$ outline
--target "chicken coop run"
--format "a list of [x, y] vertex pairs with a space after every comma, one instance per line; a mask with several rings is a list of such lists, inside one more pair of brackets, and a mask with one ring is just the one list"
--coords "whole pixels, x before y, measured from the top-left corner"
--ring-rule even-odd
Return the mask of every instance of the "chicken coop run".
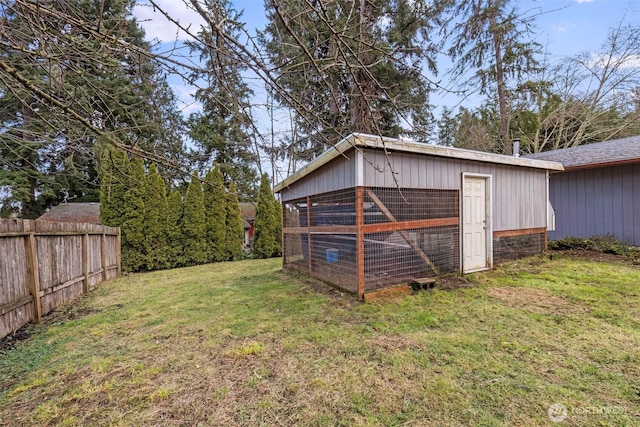
[[560, 164], [360, 134], [353, 134], [275, 187], [282, 201], [283, 217], [283, 268], [304, 272], [360, 297], [393, 289], [407, 289], [408, 284], [448, 273], [464, 273], [491, 268], [494, 262], [538, 253], [544, 249], [550, 214], [548, 210], [548, 170], [562, 170]]

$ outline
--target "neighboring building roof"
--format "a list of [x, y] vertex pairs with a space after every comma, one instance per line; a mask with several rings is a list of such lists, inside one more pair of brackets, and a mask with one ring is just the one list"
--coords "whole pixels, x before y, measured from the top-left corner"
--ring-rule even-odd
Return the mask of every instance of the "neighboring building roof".
[[277, 185], [274, 190], [278, 192], [339, 156], [343, 155], [349, 149], [358, 147], [384, 149], [390, 151], [403, 152], [460, 159], [517, 166], [559, 171], [563, 170], [562, 165], [554, 162], [482, 152], [429, 144], [413, 141], [408, 141], [392, 138], [355, 133], [346, 137], [329, 150], [325, 152], [313, 161]]
[[245, 220], [254, 220], [256, 216], [256, 205], [252, 202], [240, 202], [240, 216]]
[[532, 154], [525, 157], [540, 160], [547, 160], [561, 162], [564, 166], [566, 170], [577, 169], [592, 167], [598, 167], [640, 162], [640, 135], [631, 137], [577, 146], [564, 149], [550, 151]]
[[37, 219], [41, 221], [53, 221], [68, 222], [87, 223], [100, 224], [100, 203], [65, 203], [53, 207], [47, 212]]

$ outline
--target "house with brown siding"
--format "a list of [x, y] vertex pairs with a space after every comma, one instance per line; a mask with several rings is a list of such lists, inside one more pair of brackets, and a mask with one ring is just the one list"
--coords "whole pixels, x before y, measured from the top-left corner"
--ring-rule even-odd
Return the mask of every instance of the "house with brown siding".
[[283, 205], [283, 262], [286, 269], [301, 270], [361, 297], [394, 287], [406, 287], [408, 283], [447, 273], [466, 273], [491, 268], [495, 262], [544, 251], [548, 224], [548, 173], [564, 169], [560, 163], [486, 153], [363, 134], [352, 134], [306, 166], [275, 186]]

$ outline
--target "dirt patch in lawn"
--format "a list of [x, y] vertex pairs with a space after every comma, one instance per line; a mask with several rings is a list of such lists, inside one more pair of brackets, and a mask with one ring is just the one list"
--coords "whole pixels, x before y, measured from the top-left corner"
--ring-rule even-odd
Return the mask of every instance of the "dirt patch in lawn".
[[0, 339], [0, 353], [7, 351], [13, 348], [17, 343], [28, 339], [32, 335], [33, 331], [33, 325], [27, 324], [16, 331]]
[[550, 259], [557, 257], [567, 257], [598, 262], [615, 263], [638, 265], [638, 260], [630, 256], [620, 255], [593, 250], [583, 249], [573, 249], [569, 250], [554, 250], [549, 252]]
[[421, 346], [414, 340], [404, 335], [398, 334], [392, 334], [388, 335], [378, 335], [371, 339], [365, 340], [365, 341], [370, 347], [374, 349], [388, 352], [397, 351], [420, 350]]
[[541, 314], [566, 315], [585, 312], [589, 309], [579, 304], [573, 303], [550, 292], [545, 290], [525, 287], [498, 287], [494, 288], [489, 288], [487, 292], [489, 296], [498, 300], [503, 304], [512, 307]]
[[477, 283], [472, 282], [465, 277], [455, 276], [449, 276], [447, 277], [438, 278], [435, 284], [435, 288], [443, 290], [451, 290], [463, 288], [469, 288], [476, 287]]
[[28, 340], [35, 333], [42, 328], [43, 325], [47, 325], [55, 323], [61, 324], [69, 320], [77, 319], [98, 311], [98, 310], [81, 306], [75, 306], [72, 301], [71, 303], [60, 306], [44, 316], [43, 316], [40, 324], [36, 324], [31, 322], [24, 325], [14, 332], [0, 339], [0, 353], [5, 352], [13, 348], [20, 342]]

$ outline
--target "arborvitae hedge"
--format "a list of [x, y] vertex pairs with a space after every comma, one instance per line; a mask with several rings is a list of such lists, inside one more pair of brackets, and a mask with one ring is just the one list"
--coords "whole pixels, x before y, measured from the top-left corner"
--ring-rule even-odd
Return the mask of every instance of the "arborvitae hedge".
[[183, 231], [184, 233], [184, 256], [186, 265], [199, 265], [207, 262], [207, 251], [208, 253], [206, 234], [206, 220], [204, 206], [204, 201], [202, 187], [198, 174], [194, 172], [191, 177], [191, 180], [187, 189], [184, 204]]
[[101, 188], [100, 189], [100, 220], [103, 225], [118, 227], [122, 225], [125, 209], [125, 195], [129, 186], [130, 163], [127, 154], [122, 150], [115, 148], [108, 148], [104, 150], [101, 160], [100, 169]]
[[145, 265], [144, 246], [145, 239], [144, 222], [145, 205], [144, 200], [146, 189], [146, 182], [143, 159], [135, 156], [131, 163], [130, 184], [124, 198], [125, 204], [125, 208], [123, 220], [121, 227], [122, 239], [122, 263], [126, 271], [134, 272], [139, 270]]
[[256, 208], [255, 231], [253, 249], [253, 253], [256, 257], [265, 258], [279, 256], [281, 252], [281, 224], [279, 203], [275, 199], [271, 189], [270, 181], [267, 174], [262, 174], [261, 181]]
[[208, 262], [222, 261], [227, 257], [226, 242], [226, 212], [227, 200], [224, 187], [224, 179], [219, 167], [217, 166], [206, 174], [203, 187], [206, 223], [206, 233], [208, 249]]
[[[123, 151], [111, 147], [103, 156], [101, 167], [101, 220], [103, 224], [122, 227], [122, 264], [125, 271], [155, 270], [242, 258], [244, 242], [244, 228], [235, 184], [231, 183], [228, 192], [224, 188], [223, 174], [218, 166], [206, 174], [204, 190], [197, 173], [193, 173], [184, 200], [179, 191], [173, 190], [167, 198], [165, 183], [157, 171], [156, 165], [150, 165], [149, 173], [145, 176], [143, 159], [135, 157], [130, 163], [128, 155]], [[280, 206], [271, 193], [268, 177], [264, 174], [257, 209], [255, 245], [257, 255], [261, 257], [278, 256], [280, 252], [281, 240]]]
[[282, 207], [280, 202], [274, 195], [273, 200], [273, 211], [276, 219], [275, 224], [275, 231], [274, 229], [276, 243], [274, 252], [273, 256], [276, 257], [282, 256]]
[[185, 266], [184, 253], [183, 215], [183, 203], [182, 196], [178, 190], [172, 190], [168, 198], [167, 229], [168, 252], [167, 257], [171, 268], [180, 267]]
[[226, 241], [228, 258], [229, 260], [238, 259], [242, 256], [244, 239], [244, 230], [242, 218], [240, 212], [240, 207], [237, 195], [237, 188], [233, 182], [231, 182], [227, 194], [226, 225]]
[[155, 164], [151, 164], [146, 180], [145, 208], [144, 235], [145, 243], [144, 247], [145, 251], [145, 268], [148, 270], [156, 270], [168, 268], [168, 252], [167, 229], [168, 208], [165, 182], [158, 172]]

